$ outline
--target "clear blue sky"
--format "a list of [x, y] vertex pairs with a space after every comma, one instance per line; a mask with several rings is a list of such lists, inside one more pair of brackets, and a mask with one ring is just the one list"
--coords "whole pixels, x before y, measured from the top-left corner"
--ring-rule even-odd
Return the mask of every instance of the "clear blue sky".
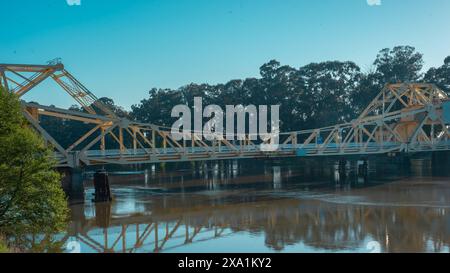
[[[271, 59], [278, 59], [281, 63], [297, 67], [313, 62], [329, 60], [353, 60], [364, 69], [369, 69], [378, 51], [382, 48], [408, 44], [414, 46], [425, 55], [426, 67], [441, 65], [445, 56], [450, 55], [450, 0], [381, 0], [381, 5], [369, 6], [366, 0], [156, 0], [81, 0], [81, 6], [69, 6], [65, 0], [0, 0], [2, 8], [2, 26], [0, 30], [0, 63], [43, 63], [56, 57], [61, 57], [67, 68], [72, 73], [99, 97], [108, 96], [127, 108], [148, 96], [148, 90], [153, 87], [165, 87], [176, 88], [189, 83], [220, 83], [234, 78], [259, 77], [259, 66]], [[25, 99], [66, 107], [73, 102], [67, 97], [61, 97], [54, 91], [40, 90]]]

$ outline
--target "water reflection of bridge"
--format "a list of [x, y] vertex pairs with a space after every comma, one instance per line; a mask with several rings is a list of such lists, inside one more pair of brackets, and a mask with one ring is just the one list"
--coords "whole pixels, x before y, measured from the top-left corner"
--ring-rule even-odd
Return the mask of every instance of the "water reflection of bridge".
[[[156, 198], [146, 213], [133, 215], [113, 216], [111, 205], [105, 204], [95, 204], [95, 217], [85, 217], [84, 206], [76, 207], [73, 212], [80, 214], [74, 217], [77, 221], [73, 222], [64, 240], [76, 240], [82, 244], [84, 252], [170, 252], [186, 246], [242, 233], [265, 237], [265, 246], [275, 251], [284, 249], [302, 243], [310, 248], [323, 249], [330, 251], [365, 251], [366, 240], [376, 240], [380, 242], [383, 250], [391, 252], [400, 251], [434, 252], [449, 251], [450, 241], [450, 210], [448, 206], [438, 206], [402, 204], [406, 199], [414, 198], [414, 193], [405, 193], [396, 205], [390, 204], [387, 196], [386, 205], [371, 205], [356, 203], [352, 205], [337, 204], [332, 202], [333, 198], [328, 200], [284, 198], [273, 200], [266, 196], [242, 196], [239, 203], [220, 202], [206, 197], [198, 197], [202, 201], [197, 200], [195, 205], [188, 201], [181, 201], [176, 197], [164, 197]], [[419, 200], [449, 194], [448, 190], [441, 192], [437, 190], [420, 196]], [[212, 244], [205, 251], [219, 251]], [[339, 196], [348, 203], [350, 197]], [[202, 248], [197, 249], [202, 252]]]

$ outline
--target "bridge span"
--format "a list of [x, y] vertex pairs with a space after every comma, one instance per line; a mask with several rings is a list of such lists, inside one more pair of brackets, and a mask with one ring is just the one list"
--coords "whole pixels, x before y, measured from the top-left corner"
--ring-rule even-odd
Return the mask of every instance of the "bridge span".
[[[253, 141], [246, 135], [243, 140], [230, 141], [226, 139], [210, 141], [204, 140], [194, 132], [189, 132], [186, 140], [178, 141], [171, 136], [170, 128], [134, 121], [119, 117], [64, 68], [63, 64], [56, 62], [45, 65], [0, 64], [0, 84], [8, 91], [21, 97], [50, 77], [83, 108], [84, 112], [74, 111], [32, 103], [22, 102], [24, 116], [35, 130], [54, 148], [59, 167], [75, 168], [92, 165], [107, 164], [129, 164], [255, 158], [363, 155], [395, 153], [408, 153], [442, 151], [450, 150], [449, 130], [450, 120], [450, 101], [447, 94], [433, 84], [417, 83], [407, 83], [387, 84], [361, 114], [358, 118], [350, 122], [322, 128], [280, 133], [278, 150], [270, 151], [261, 150], [261, 144], [270, 144], [271, 138], [264, 142]], [[61, 145], [42, 125], [39, 119], [43, 116], [81, 122], [91, 125], [90, 130], [67, 146]]]

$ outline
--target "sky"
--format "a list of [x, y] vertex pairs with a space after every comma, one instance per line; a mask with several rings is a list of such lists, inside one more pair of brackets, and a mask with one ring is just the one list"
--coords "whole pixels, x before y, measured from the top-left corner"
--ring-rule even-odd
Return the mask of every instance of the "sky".
[[[57, 57], [61, 58], [67, 70], [74, 75], [98, 97], [109, 97], [127, 109], [147, 96], [151, 88], [176, 88], [191, 83], [224, 83], [235, 78], [259, 77], [259, 66], [273, 59], [297, 68], [309, 63], [331, 60], [354, 61], [365, 71], [369, 70], [379, 50], [398, 45], [411, 45], [424, 54], [425, 68], [442, 65], [444, 58], [450, 54], [450, 1], [444, 0], [97, 0], [0, 0], [0, 7], [7, 7], [2, 14], [2, 26], [0, 30], [0, 63], [17, 63], [42, 64]], [[63, 91], [50, 83], [46, 83], [26, 96], [25, 100], [32, 100], [47, 105], [51, 104], [64, 107], [74, 104], [70, 97], [63, 95]]]

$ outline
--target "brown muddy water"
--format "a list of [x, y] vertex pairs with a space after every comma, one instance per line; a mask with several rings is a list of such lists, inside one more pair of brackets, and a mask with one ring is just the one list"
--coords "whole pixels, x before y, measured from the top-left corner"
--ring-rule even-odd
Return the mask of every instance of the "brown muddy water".
[[66, 233], [54, 237], [63, 244], [63, 251], [89, 253], [105, 252], [150, 253], [191, 252], [195, 253], [254, 252], [450, 252], [450, 185], [449, 154], [404, 159], [380, 157], [369, 158], [367, 175], [358, 175], [357, 158], [346, 162], [345, 171], [333, 158], [230, 161], [168, 165], [133, 166], [122, 169], [109, 169], [114, 202], [98, 204], [91, 201], [94, 192], [91, 180], [92, 171], [83, 173], [84, 189], [82, 200], [70, 199], [71, 221]]

